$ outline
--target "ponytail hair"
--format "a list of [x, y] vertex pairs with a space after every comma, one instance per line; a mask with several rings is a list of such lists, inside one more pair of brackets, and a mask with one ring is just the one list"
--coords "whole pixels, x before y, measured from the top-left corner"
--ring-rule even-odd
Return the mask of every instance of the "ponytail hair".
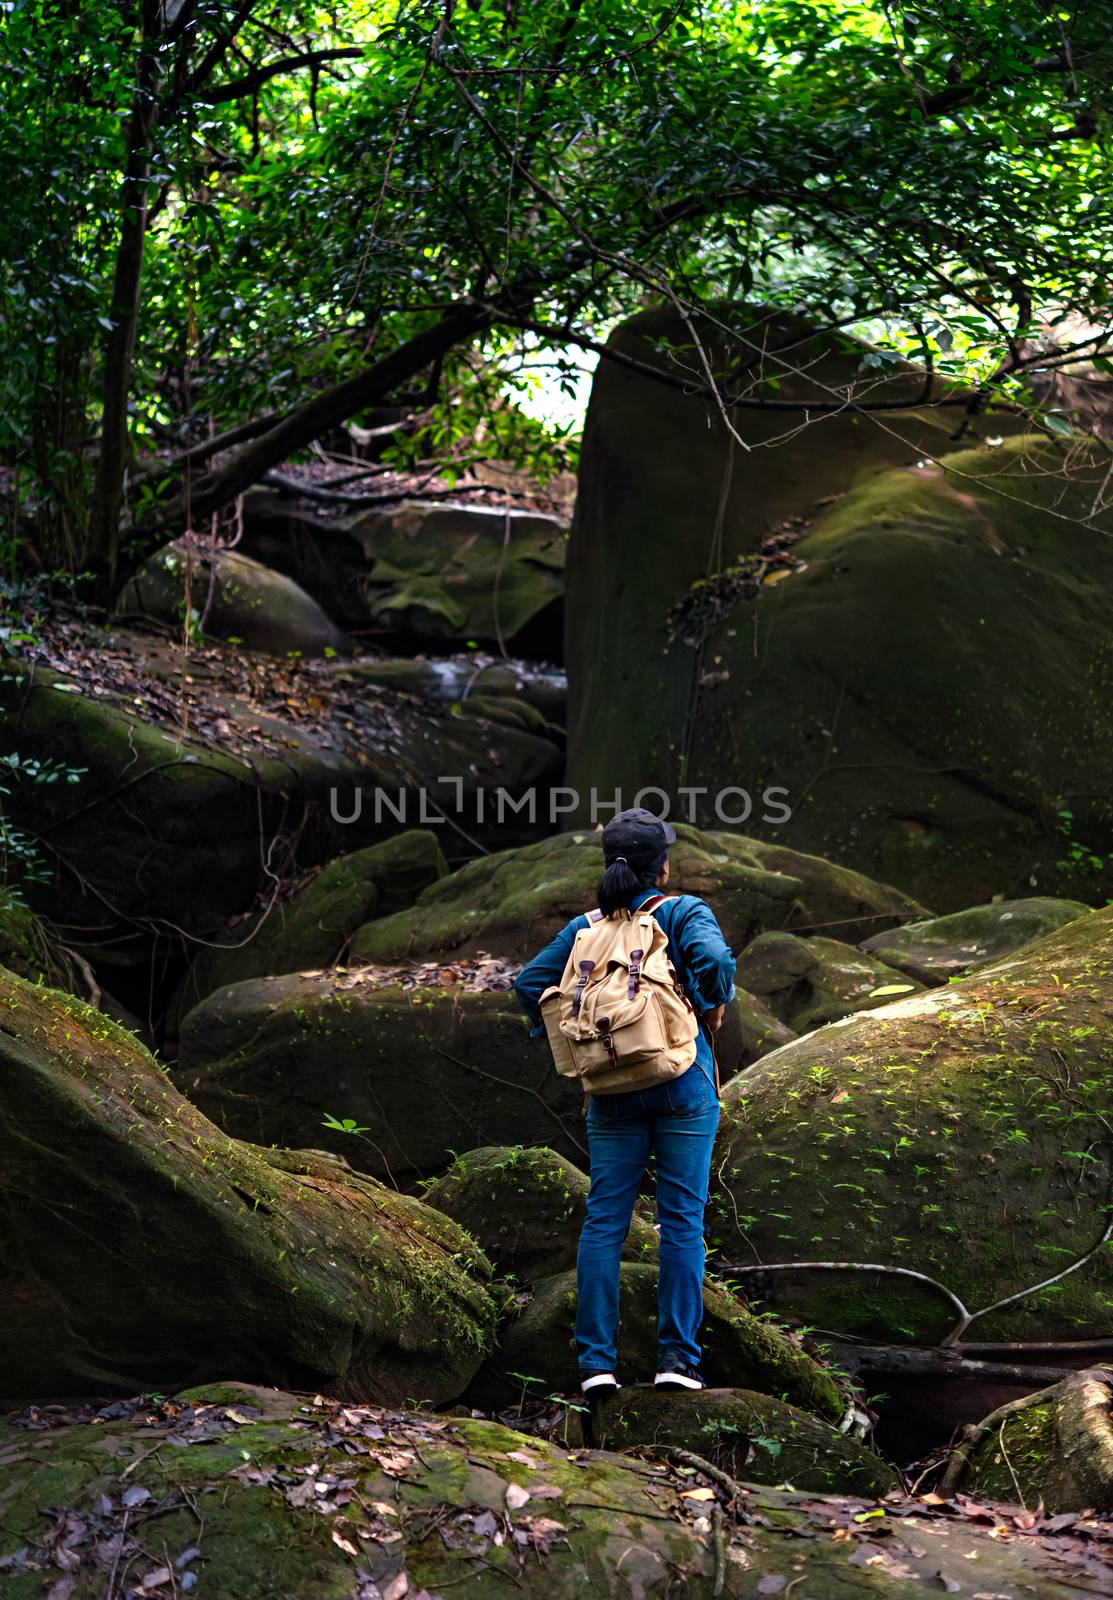
[[650, 865], [639, 871], [632, 867], [625, 856], [618, 856], [606, 865], [597, 888], [597, 901], [600, 909], [607, 918], [627, 909], [630, 899], [639, 891], [653, 886], [668, 856], [666, 850]]

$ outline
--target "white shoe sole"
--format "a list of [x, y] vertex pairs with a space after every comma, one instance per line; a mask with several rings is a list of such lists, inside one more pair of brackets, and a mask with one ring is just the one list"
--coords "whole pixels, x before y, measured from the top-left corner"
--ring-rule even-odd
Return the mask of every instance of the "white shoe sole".
[[586, 1379], [581, 1382], [581, 1393], [586, 1394], [601, 1391], [617, 1391], [621, 1387], [613, 1376], [609, 1374], [601, 1374]]
[[657, 1373], [653, 1382], [655, 1387], [697, 1391], [704, 1389], [705, 1385], [701, 1380], [690, 1378], [684, 1375], [675, 1373]]

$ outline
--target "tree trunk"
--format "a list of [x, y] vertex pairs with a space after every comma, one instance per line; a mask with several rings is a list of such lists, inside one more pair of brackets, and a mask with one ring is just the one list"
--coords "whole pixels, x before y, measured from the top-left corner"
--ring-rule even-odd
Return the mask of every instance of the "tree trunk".
[[319, 393], [294, 409], [259, 437], [244, 445], [225, 465], [201, 478], [155, 512], [159, 523], [179, 531], [212, 515], [262, 478], [266, 472], [357, 412], [387, 396], [398, 384], [414, 376], [458, 344], [470, 338], [490, 324], [489, 312], [464, 301], [435, 323], [361, 371]]
[[111, 309], [112, 326], [105, 343], [101, 443], [97, 461], [90, 516], [90, 553], [102, 599], [110, 600], [115, 584], [128, 447], [128, 403], [138, 320], [147, 213], [152, 136], [158, 120], [161, 70], [157, 47], [158, 7], [148, 0], [144, 7], [137, 76], [128, 134], [128, 146], [121, 192], [122, 225], [116, 260]]

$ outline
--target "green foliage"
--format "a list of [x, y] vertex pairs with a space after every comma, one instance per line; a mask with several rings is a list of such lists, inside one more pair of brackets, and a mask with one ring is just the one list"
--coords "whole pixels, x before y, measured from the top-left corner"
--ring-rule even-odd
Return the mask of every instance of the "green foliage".
[[[661, 296], [723, 319], [736, 380], [761, 340], [760, 322], [723, 304], [802, 307], [812, 319], [870, 334], [863, 385], [903, 355], [1014, 397], [1045, 317], [1102, 320], [1113, 225], [1103, 156], [1113, 44], [1103, 6], [1084, 3], [1065, 13], [1036, 0], [903, 4], [882, 0], [770, 0], [758, 7], [682, 0], [665, 10], [637, 0], [541, 0], [529, 7], [484, 0], [446, 10], [442, 0], [380, 0], [365, 8], [278, 0], [235, 8], [206, 0], [170, 12], [151, 4], [17, 0], [4, 19], [5, 130], [21, 197], [0, 218], [0, 455], [17, 470], [15, 494], [59, 565], [81, 560], [108, 344], [123, 312], [114, 289], [127, 219], [142, 201], [149, 209], [134, 362], [127, 376], [137, 505], [179, 478], [150, 459], [261, 413], [279, 413], [382, 356], [461, 302], [486, 309], [487, 326], [428, 370], [402, 377], [392, 396], [396, 458], [466, 464], [478, 452], [514, 460], [543, 475], [574, 461], [574, 439], [530, 420], [517, 403], [538, 359], [566, 391], [616, 317]], [[136, 144], [142, 72], [154, 82], [155, 116]], [[775, 375], [750, 399], [777, 397]]]
[[[12, 823], [5, 802], [17, 791], [62, 783], [77, 784], [85, 771], [51, 758], [35, 758], [13, 750], [0, 754], [0, 906], [24, 905], [23, 886], [47, 881], [48, 866], [36, 837]], [[7, 676], [3, 665], [36, 642], [36, 620], [53, 578], [42, 576], [36, 583], [24, 584], [0, 581], [0, 682]], [[53, 583], [57, 584], [60, 575], [54, 574]]]

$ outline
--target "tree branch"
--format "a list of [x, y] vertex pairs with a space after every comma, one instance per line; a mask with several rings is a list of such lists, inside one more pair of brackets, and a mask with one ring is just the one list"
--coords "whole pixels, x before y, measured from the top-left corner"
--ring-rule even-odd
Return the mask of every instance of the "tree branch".
[[364, 51], [359, 47], [336, 47], [314, 51], [304, 51], [297, 55], [268, 63], [231, 82], [198, 92], [196, 98], [204, 104], [213, 105], [226, 103], [255, 94], [267, 82], [277, 76], [295, 71], [306, 66], [314, 67], [333, 60], [362, 58]]
[[355, 413], [386, 397], [400, 383], [422, 371], [457, 344], [475, 335], [490, 323], [489, 310], [470, 301], [461, 301], [436, 323], [350, 377], [310, 397], [237, 452], [230, 461], [155, 512], [158, 523], [196, 523], [213, 514], [292, 455]]

